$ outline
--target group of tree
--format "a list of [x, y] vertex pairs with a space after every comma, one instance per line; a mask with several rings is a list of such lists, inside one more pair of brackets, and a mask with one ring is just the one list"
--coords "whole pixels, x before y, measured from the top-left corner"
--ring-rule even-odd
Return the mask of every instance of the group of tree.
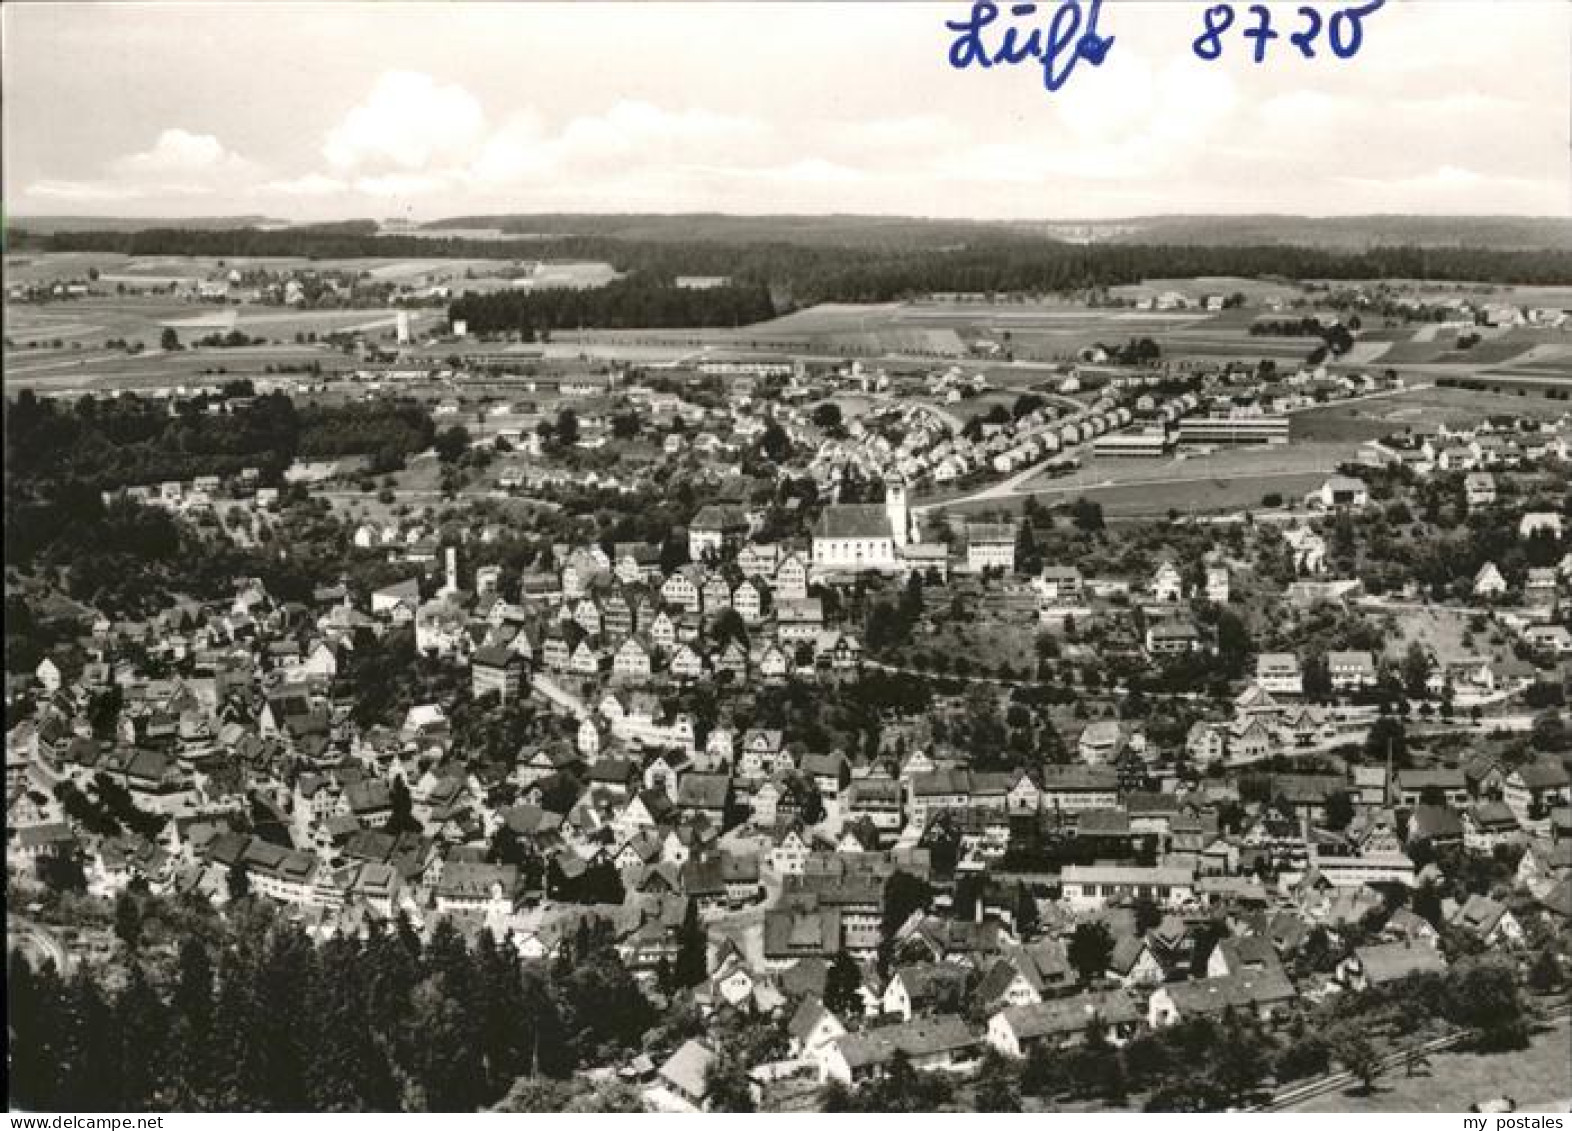
[[557, 1080], [635, 1049], [655, 1020], [654, 1010], [620, 960], [605, 925], [586, 920], [548, 968], [524, 965], [515, 950], [482, 932], [471, 945], [445, 920], [423, 941], [405, 920], [363, 938], [339, 936], [317, 946], [301, 931], [245, 901], [246, 910], [216, 946], [194, 931], [182, 940], [170, 974], [136, 949], [142, 937], [127, 915], [120, 936], [129, 950], [124, 975], [112, 979], [85, 965], [63, 979], [50, 964], [36, 969], [23, 954], [13, 953], [8, 972], [8, 1012], [11, 1029], [10, 1102], [30, 1110], [472, 1111], [498, 1101], [520, 1076]]
[[211, 475], [226, 477], [254, 468], [263, 482], [274, 482], [295, 459], [321, 459], [363, 454], [385, 464], [401, 465], [404, 458], [431, 445], [435, 432], [428, 412], [412, 402], [385, 400], [334, 406], [296, 403], [279, 393], [243, 398], [194, 398], [181, 402], [172, 414], [167, 403], [130, 394], [99, 398], [85, 395], [70, 406], [23, 391], [6, 405], [7, 482], [30, 494], [40, 487], [79, 483], [100, 492]]
[[[1445, 279], [1524, 284], [1572, 283], [1572, 253], [1565, 250], [1490, 250], [1468, 247], [1375, 246], [1347, 251], [1280, 245], [1072, 244], [1000, 227], [931, 225], [894, 242], [864, 219], [855, 239], [833, 221], [807, 226], [765, 222], [714, 233], [709, 239], [674, 236], [694, 229], [695, 218], [682, 217], [678, 228], [655, 233], [646, 223], [613, 228], [596, 218], [570, 217], [544, 237], [525, 238], [553, 218], [523, 217], [515, 229], [522, 238], [486, 240], [379, 234], [371, 223], [319, 225], [268, 231], [254, 228], [36, 232], [20, 227], [7, 234], [17, 250], [100, 251], [135, 255], [363, 257], [605, 261], [621, 272], [666, 280], [683, 275], [724, 275], [742, 287], [766, 285], [802, 304], [824, 301], [885, 301], [939, 290], [987, 293], [1065, 293], [1141, 282], [1147, 278], [1221, 276], [1339, 279]], [[570, 317], [549, 323], [556, 329], [578, 324]]]
[[465, 294], [452, 302], [450, 318], [467, 322], [471, 332], [480, 334], [517, 333], [532, 340], [537, 332], [580, 328], [733, 327], [768, 320], [776, 315], [767, 286], [739, 284], [700, 288], [680, 287], [669, 281], [637, 273], [595, 288], [550, 288], [538, 290], [506, 290], [485, 294]]

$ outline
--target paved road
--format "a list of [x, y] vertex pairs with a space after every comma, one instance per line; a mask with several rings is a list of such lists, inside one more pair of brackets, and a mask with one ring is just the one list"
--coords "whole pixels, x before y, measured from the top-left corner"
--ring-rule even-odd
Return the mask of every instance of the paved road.
[[531, 678], [532, 689], [554, 705], [581, 719], [591, 716], [592, 712], [582, 699], [564, 689], [546, 677], [538, 674]]

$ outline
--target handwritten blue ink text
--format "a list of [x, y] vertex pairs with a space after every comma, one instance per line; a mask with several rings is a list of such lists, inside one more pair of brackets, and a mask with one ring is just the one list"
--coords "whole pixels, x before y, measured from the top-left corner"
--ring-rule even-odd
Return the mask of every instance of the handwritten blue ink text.
[[1000, 6], [990, 0], [976, 0], [967, 19], [946, 22], [946, 27], [957, 34], [948, 52], [952, 67], [963, 70], [975, 65], [986, 70], [996, 65], [1014, 66], [1031, 60], [1040, 63], [1044, 88], [1052, 93], [1061, 89], [1073, 74], [1078, 63], [1083, 59], [1093, 66], [1101, 66], [1114, 44], [1114, 36], [1099, 36], [1097, 29], [1102, 0], [1090, 0], [1084, 7], [1080, 0], [1061, 0], [1045, 27], [1036, 26], [1024, 29], [1012, 21], [1027, 20], [1039, 11], [1036, 3], [1017, 3], [1008, 6], [1009, 20], [995, 46], [985, 43], [985, 32], [1000, 20]]
[[[1302, 25], [1286, 38], [1307, 59], [1316, 57], [1316, 45], [1321, 38], [1338, 59], [1350, 59], [1358, 53], [1364, 42], [1364, 20], [1384, 6], [1387, 0], [1368, 0], [1364, 4], [1343, 8], [1325, 19], [1321, 11], [1309, 5], [1299, 6], [1296, 14]], [[1196, 56], [1206, 61], [1215, 61], [1223, 55], [1224, 35], [1232, 29], [1238, 17], [1233, 4], [1220, 3], [1207, 8], [1203, 15], [1204, 31], [1193, 41], [1192, 48]], [[1238, 34], [1253, 44], [1252, 58], [1257, 65], [1267, 61], [1270, 41], [1282, 38], [1282, 33], [1274, 29], [1272, 11], [1266, 5], [1258, 3], [1249, 6], [1245, 25]]]

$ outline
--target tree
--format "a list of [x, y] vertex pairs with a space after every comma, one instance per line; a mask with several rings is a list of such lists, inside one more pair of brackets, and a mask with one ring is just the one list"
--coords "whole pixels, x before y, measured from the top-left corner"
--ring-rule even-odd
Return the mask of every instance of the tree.
[[1326, 1073], [1330, 1064], [1330, 1051], [1326, 1042], [1321, 1036], [1311, 1033], [1290, 1044], [1278, 1054], [1274, 1068], [1274, 1074], [1280, 1084]]
[[1044, 1096], [1056, 1091], [1062, 1083], [1062, 1060], [1049, 1054], [1046, 1042], [1039, 1041], [1032, 1044], [1027, 1052], [1020, 1079], [1020, 1089], [1022, 1093], [1035, 1096]]
[[173, 352], [178, 351], [182, 348], [178, 334], [173, 327], [165, 327], [162, 332], [160, 338], [160, 348], [166, 352]]
[[1114, 949], [1114, 943], [1107, 925], [1099, 921], [1078, 923], [1072, 934], [1068, 949], [1068, 959], [1084, 983], [1091, 983], [1105, 971]]
[[755, 1111], [748, 1073], [748, 1065], [731, 1050], [723, 1047], [707, 1062], [705, 1074], [705, 1105], [707, 1110], [717, 1112], [749, 1113]]
[[131, 954], [135, 954], [141, 944], [143, 933], [143, 919], [141, 906], [136, 896], [129, 891], [123, 891], [117, 896], [114, 907], [114, 929], [117, 936]]
[[813, 409], [810, 419], [814, 425], [824, 431], [833, 433], [838, 431], [842, 428], [843, 420], [842, 410], [838, 404], [832, 401], [827, 401], [820, 404]]
[[927, 907], [932, 894], [929, 885], [920, 878], [900, 870], [895, 870], [886, 881], [884, 889], [881, 934], [884, 939], [889, 940], [912, 914]]
[[682, 925], [677, 934], [678, 949], [673, 972], [673, 981], [679, 988], [687, 988], [703, 982], [708, 977], [707, 936], [700, 922], [696, 900], [689, 897]]
[[1331, 1041], [1333, 1054], [1342, 1067], [1359, 1081], [1364, 1092], [1370, 1093], [1383, 1071], [1382, 1057], [1362, 1029], [1350, 1025], [1335, 1032]]
[[1411, 902], [1411, 908], [1414, 913], [1439, 929], [1443, 921], [1443, 905], [1441, 895], [1433, 884], [1427, 882], [1415, 890]]
[[1242, 1099], [1259, 1084], [1266, 1074], [1267, 1066], [1263, 1052], [1264, 1043], [1260, 1035], [1240, 1025], [1226, 1023], [1222, 1026], [1221, 1043], [1216, 1052], [1213, 1078], [1226, 1095], [1236, 1102]]
[[1224, 609], [1219, 612], [1216, 623], [1218, 659], [1222, 672], [1227, 678], [1236, 678], [1245, 672], [1251, 645], [1251, 639], [1243, 620], [1231, 610]]
[[407, 832], [421, 832], [420, 824], [413, 814], [413, 799], [407, 784], [402, 776], [396, 776], [390, 790], [390, 817], [383, 830], [390, 835], [397, 836]]
[[434, 444], [439, 460], [444, 463], [450, 464], [455, 462], [463, 456], [470, 446], [470, 433], [463, 425], [453, 425], [437, 435]]
[[1306, 657], [1302, 667], [1302, 680], [1304, 697], [1313, 701], [1322, 701], [1332, 697], [1333, 687], [1327, 657], [1319, 652]]
[[246, 899], [251, 893], [251, 886], [248, 869], [244, 863], [238, 861], [230, 865], [226, 878], [226, 883], [228, 898], [231, 903], [237, 903]]
[[1536, 750], [1553, 753], [1566, 750], [1569, 745], [1569, 736], [1565, 722], [1559, 711], [1549, 710], [1535, 718], [1532, 728], [1530, 742]]
[[176, 1072], [182, 1097], [196, 1097], [207, 1094], [211, 1087], [212, 1041], [214, 998], [213, 966], [206, 944], [196, 936], [189, 936], [181, 942], [177, 960], [176, 977], [170, 1003], [173, 1046], [183, 1050]]
[[1409, 646], [1401, 665], [1401, 676], [1405, 692], [1412, 698], [1418, 699], [1427, 697], [1429, 693], [1428, 682], [1434, 666], [1430, 656], [1421, 645], [1416, 642]]
[[995, 1048], [987, 1047], [984, 1052], [976, 1080], [975, 1093], [975, 1109], [980, 1112], [997, 1113], [1017, 1113], [1021, 1111], [1020, 1092], [1014, 1068]]
[[840, 950], [831, 961], [826, 974], [824, 998], [824, 1004], [827, 1009], [841, 1018], [855, 1017], [863, 1013], [863, 1003], [861, 995], [862, 976], [855, 962], [847, 951]]
[[553, 433], [556, 443], [564, 447], [574, 446], [580, 438], [580, 429], [578, 415], [572, 408], [564, 408], [559, 412], [553, 429]]
[[1326, 814], [1325, 824], [1328, 829], [1339, 831], [1347, 828], [1355, 814], [1355, 808], [1349, 793], [1344, 790], [1337, 790], [1328, 795], [1325, 802]]
[[1546, 994], [1554, 990], [1561, 982], [1563, 976], [1560, 962], [1554, 949], [1546, 945], [1537, 952], [1527, 975], [1528, 986], [1537, 993]]
[[1514, 970], [1509, 964], [1493, 961], [1475, 961], [1466, 965], [1460, 964], [1449, 971], [1446, 979], [1444, 1010], [1449, 1021], [1479, 1029], [1482, 1047], [1496, 1050], [1522, 1047], [1528, 1038], [1524, 1002]]
[[1030, 889], [1023, 883], [1017, 882], [1016, 888], [1014, 929], [1017, 936], [1023, 940], [1034, 936], [1040, 928], [1040, 917], [1036, 901]]
[[761, 439], [761, 448], [766, 458], [772, 462], [779, 463], [784, 462], [791, 454], [791, 443], [787, 434], [778, 422], [772, 420], [765, 430]]
[[1087, 533], [1101, 532], [1105, 527], [1103, 511], [1099, 503], [1079, 497], [1071, 506], [1072, 520], [1077, 529]]
[[1365, 760], [1373, 762], [1384, 762], [1390, 754], [1394, 767], [1403, 767], [1407, 765], [1406, 731], [1401, 721], [1389, 715], [1378, 718], [1367, 733], [1363, 749]]

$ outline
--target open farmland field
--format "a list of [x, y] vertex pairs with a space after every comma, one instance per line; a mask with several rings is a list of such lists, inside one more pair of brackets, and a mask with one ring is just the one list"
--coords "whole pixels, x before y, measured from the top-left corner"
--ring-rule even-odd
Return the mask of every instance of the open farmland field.
[[1527, 397], [1459, 389], [1429, 388], [1369, 401], [1317, 408], [1293, 415], [1291, 433], [1294, 441], [1367, 440], [1410, 429], [1442, 424], [1462, 426], [1496, 414], [1522, 415], [1544, 419], [1557, 419], [1567, 408], [1566, 404], [1531, 395]]
[[1242, 328], [1230, 333], [1202, 332], [1180, 332], [1158, 339], [1165, 357], [1183, 359], [1213, 359], [1227, 361], [1268, 358], [1295, 363], [1303, 362], [1319, 343], [1317, 339], [1295, 337], [1253, 336]]
[[1152, 483], [1175, 479], [1244, 478], [1275, 473], [1306, 472], [1326, 473], [1355, 454], [1359, 445], [1345, 441], [1324, 441], [1258, 447], [1222, 448], [1206, 453], [1184, 453], [1162, 460], [1099, 457], [1088, 453], [1081, 467], [1073, 476], [1063, 477], [1039, 476], [1022, 485], [1025, 491], [1049, 488], [1136, 483]]
[[[106, 338], [142, 339], [149, 348], [155, 346], [165, 325], [201, 334], [216, 329], [233, 329], [274, 340], [292, 340], [296, 333], [329, 334], [335, 332], [392, 329], [397, 321], [395, 312], [385, 307], [321, 310], [305, 310], [266, 305], [183, 302], [169, 298], [128, 296], [109, 298], [92, 298], [44, 305], [6, 304], [6, 336], [19, 343], [60, 338], [66, 345], [101, 346]], [[445, 320], [445, 313], [438, 309], [410, 310], [412, 325], [434, 325]]]
[[889, 321], [902, 304], [888, 303], [863, 305], [841, 304], [822, 304], [796, 311], [768, 321], [754, 324], [748, 328], [753, 332], [788, 335], [807, 335], [866, 329]]
[[170, 282], [206, 278], [228, 268], [279, 270], [312, 266], [312, 261], [302, 258], [274, 257], [240, 257], [229, 259], [201, 257], [130, 256], [109, 252], [49, 252], [5, 256], [5, 273], [9, 284], [34, 285], [86, 278], [92, 268], [100, 272], [100, 282], [112, 288], [118, 280], [145, 288]]
[[318, 347], [291, 345], [220, 350], [214, 349], [165, 354], [155, 350], [134, 357], [118, 351], [68, 351], [47, 356], [31, 357], [23, 364], [6, 363], [4, 381], [7, 391], [28, 387], [40, 392], [70, 392], [82, 390], [104, 393], [120, 390], [161, 388], [181, 383], [200, 383], [227, 378], [268, 376], [267, 367], [289, 366], [303, 367], [316, 360], [325, 373], [354, 370], [359, 363], [353, 358]]
[[956, 504], [938, 503], [948, 512], [978, 511], [1000, 506], [1019, 507], [1028, 494], [1045, 504], [1067, 502], [1083, 495], [1102, 504], [1107, 515], [1123, 517], [1162, 515], [1173, 509], [1187, 514], [1260, 508], [1263, 495], [1276, 492], [1291, 506], [1358, 450], [1358, 441], [1334, 440], [1264, 448], [1228, 449], [1155, 461], [1085, 456], [1085, 463], [1070, 476], [1057, 476], [1041, 473], [1024, 481], [1015, 494], [990, 496]]
[[1370, 1095], [1352, 1088], [1318, 1097], [1285, 1110], [1297, 1112], [1461, 1112], [1478, 1103], [1505, 1095], [1515, 1098], [1521, 1110], [1565, 1110], [1572, 1091], [1572, 1027], [1563, 1016], [1537, 1032], [1526, 1050], [1489, 1054], [1447, 1051], [1431, 1055], [1429, 1069], [1407, 1077], [1399, 1070], [1382, 1077]]
[[1501, 632], [1493, 627], [1476, 635], [1470, 634], [1468, 625], [1471, 615], [1464, 610], [1437, 606], [1415, 607], [1406, 605], [1397, 620], [1397, 638], [1388, 642], [1388, 654], [1401, 655], [1415, 642], [1442, 661], [1484, 655], [1502, 659], [1510, 658], [1510, 650]]
[[1116, 297], [1138, 300], [1171, 291], [1182, 294], [1192, 301], [1199, 301], [1210, 295], [1230, 296], [1236, 293], [1244, 294], [1249, 305], [1259, 305], [1274, 301], [1290, 301], [1302, 295], [1301, 287], [1286, 283], [1239, 277], [1199, 277], [1186, 279], [1148, 279], [1139, 284], [1111, 288]]
[[[1190, 473], [1165, 481], [1139, 482], [1106, 480], [1101, 484], [1066, 486], [1067, 480], [1047, 481], [1057, 485], [1030, 491], [1040, 504], [1049, 505], [1071, 502], [1082, 497], [1098, 503], [1110, 520], [1161, 517], [1174, 510], [1183, 515], [1261, 510], [1263, 495], [1276, 492], [1290, 504], [1317, 487], [1325, 478], [1325, 472], [1286, 471], [1253, 473], [1242, 476], [1209, 476]], [[1018, 510], [1024, 503], [1024, 494], [945, 507], [946, 513], [963, 514], [968, 511], [998, 509]]]
[[1453, 388], [1425, 387], [1374, 399], [1313, 409], [1293, 415], [1291, 430], [1294, 441], [1366, 440], [1411, 428], [1444, 424], [1457, 426], [1474, 423], [1493, 415], [1527, 416], [1545, 420], [1556, 419], [1569, 409], [1567, 403], [1531, 394], [1522, 397], [1512, 393]]
[[1381, 280], [1305, 280], [1335, 290], [1362, 288], [1369, 292], [1382, 285], [1407, 298], [1430, 302], [1439, 302], [1459, 298], [1478, 303], [1506, 303], [1523, 306], [1572, 309], [1572, 286], [1500, 285], [1472, 282], [1441, 282], [1407, 279], [1385, 279]]

